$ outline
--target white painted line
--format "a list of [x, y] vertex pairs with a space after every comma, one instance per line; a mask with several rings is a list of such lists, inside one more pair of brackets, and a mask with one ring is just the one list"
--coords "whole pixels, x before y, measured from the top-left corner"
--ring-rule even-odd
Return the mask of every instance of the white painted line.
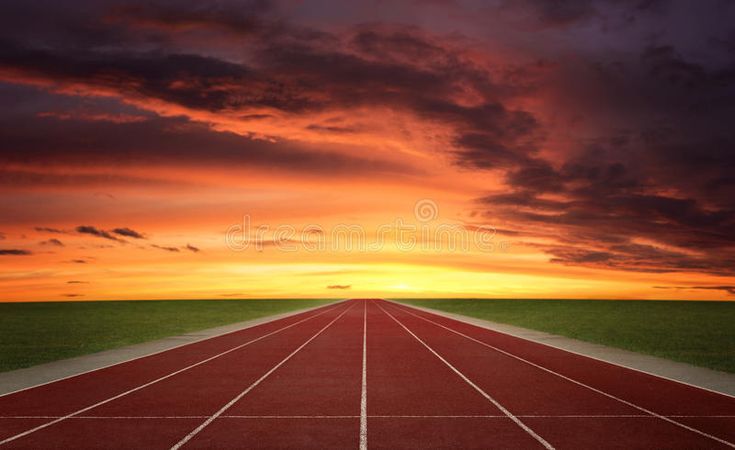
[[253, 389], [285, 363], [328, 328], [350, 310], [354, 304], [348, 307], [341, 313], [282, 360], [230, 401], [221, 408], [183, 438], [177, 443], [171, 447], [171, 450], [176, 450], [180, 448], [188, 442], [200, 432]]
[[394, 316], [377, 304], [380, 309], [403, 328], [426, 348], [466, 382], [494, 405], [509, 418], [536, 440], [548, 450], [554, 450], [554, 447], [531, 429], [522, 421], [505, 408], [496, 400], [473, 382], [415, 334]]
[[226, 418], [235, 419], [353, 419], [361, 417], [356, 415], [259, 415], [252, 416], [248, 415], [222, 415], [217, 419], [228, 419]]
[[100, 406], [118, 399], [162, 381], [181, 373], [235, 351], [253, 343], [261, 340], [326, 313], [340, 307], [337, 305], [286, 326], [251, 340], [232, 348], [188, 366], [158, 378], [154, 380], [126, 391], [56, 419], [33, 428], [12, 436], [0, 441], [0, 446], [50, 426], [67, 419], [78, 415]]
[[547, 368], [501, 349], [467, 335], [424, 317], [396, 306], [399, 309], [406, 313], [426, 321], [484, 346], [493, 350], [537, 368], [566, 380], [629, 406], [692, 432], [716, 441], [735, 449], [735, 443], [733, 443], [679, 422], [667, 416], [662, 415], [643, 407], [588, 385]]
[[390, 418], [392, 419], [397, 418], [420, 419], [456, 419], [479, 418], [492, 418], [511, 419], [506, 415], [372, 415], [368, 417], [375, 418]]
[[[80, 420], [84, 419], [93, 420], [102, 420], [111, 419], [115, 420], [120, 419], [128, 419], [132, 420], [139, 419], [143, 420], [158, 419], [184, 419], [205, 418], [209, 416], [94, 416], [76, 415], [78, 416], [69, 417], [68, 420]], [[0, 420], [7, 419], [54, 419], [63, 417], [65, 416], [0, 416]]]
[[367, 450], [367, 377], [367, 360], [366, 356], [367, 348], [366, 344], [367, 332], [367, 300], [363, 300], [364, 306], [363, 337], [362, 371], [361, 399], [360, 414], [360, 429], [359, 450]]
[[[510, 419], [510, 417], [506, 415], [371, 415], [370, 418], [426, 418], [430, 419], [441, 418], [495, 418]], [[548, 418], [552, 419], [565, 418], [637, 418], [655, 419], [655, 417], [648, 415], [515, 415], [515, 417], [522, 418]], [[705, 416], [708, 417], [721, 417], [719, 416]], [[735, 417], [735, 416], [726, 416], [729, 417]]]
[[[361, 418], [361, 415], [221, 415], [217, 419], [346, 419]], [[211, 416], [205, 415], [181, 416], [91, 416], [79, 415], [69, 418], [69, 420], [116, 420], [189, 419], [206, 419]], [[600, 414], [554, 415], [532, 415], [515, 415], [520, 418], [548, 418], [552, 419], [565, 418], [634, 418], [657, 419], [657, 417], [647, 414], [616, 414], [612, 415]], [[427, 418], [431, 419], [438, 418], [501, 418], [508, 419], [507, 415], [368, 415], [367, 418]], [[666, 417], [679, 418], [697, 418], [701, 419], [722, 418], [735, 419], [735, 415], [670, 415]], [[63, 416], [0, 416], [0, 420], [55, 419]]]
[[[34, 385], [18, 389], [0, 394], [0, 398], [21, 392], [73, 378], [105, 369], [111, 367], [164, 353], [168, 351], [191, 345], [235, 333], [279, 320], [310, 312], [319, 309], [337, 305], [350, 299], [343, 299], [334, 302], [330, 305], [320, 305], [316, 306], [283, 313], [272, 316], [267, 316], [249, 320], [252, 324], [244, 326], [235, 330], [225, 331], [221, 333], [173, 346], [146, 354], [134, 357], [77, 373]], [[23, 370], [33, 368], [38, 366], [33, 366], [26, 368], [17, 370]], [[191, 331], [191, 333], [201, 332], [205, 330]], [[80, 357], [89, 356], [94, 354], [78, 356]], [[147, 344], [145, 342], [133, 345]], [[49, 363], [59, 362], [57, 361], [51, 361]]]
[[201, 419], [209, 416], [139, 416], [141, 417], [133, 416], [84, 416], [80, 415], [69, 418], [69, 420], [102, 420], [106, 419], [119, 420], [129, 420], [144, 419], [148, 420], [167, 419], [179, 420], [184, 419]]

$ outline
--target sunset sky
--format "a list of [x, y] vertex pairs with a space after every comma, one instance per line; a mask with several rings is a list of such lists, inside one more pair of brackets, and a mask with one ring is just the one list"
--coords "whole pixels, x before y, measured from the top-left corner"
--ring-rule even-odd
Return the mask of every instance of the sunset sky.
[[[735, 1], [593, 0], [259, 1], [9, 0], [0, 9], [0, 301], [191, 298], [312, 297], [454, 297], [735, 299]], [[334, 229], [360, 229], [362, 243], [376, 243], [385, 224], [390, 230], [380, 246], [348, 248], [334, 240]], [[481, 232], [490, 245], [451, 249], [437, 230], [445, 225], [474, 243]], [[260, 245], [233, 247], [231, 234], [262, 227]], [[414, 247], [400, 246], [394, 232], [396, 223], [418, 227]], [[305, 229], [323, 231], [309, 234], [325, 248], [312, 248], [299, 241]], [[278, 236], [278, 227], [296, 234]]]

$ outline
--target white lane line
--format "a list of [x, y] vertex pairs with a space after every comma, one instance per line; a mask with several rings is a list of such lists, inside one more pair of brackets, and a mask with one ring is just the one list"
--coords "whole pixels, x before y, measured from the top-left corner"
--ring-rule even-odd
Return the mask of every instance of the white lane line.
[[[79, 416], [70, 417], [69, 420], [108, 420], [106, 419], [115, 420], [121, 420], [119, 419], [132, 420], [138, 419], [142, 420], [163, 419], [184, 419], [205, 418], [209, 416], [93, 416], [77, 415]], [[64, 416], [1, 416], [0, 420], [7, 419], [56, 419]]]
[[350, 310], [354, 304], [352, 304], [336, 317], [287, 356], [244, 390], [207, 419], [183, 438], [177, 443], [171, 447], [171, 450], [177, 450], [183, 446], [200, 432], [253, 389], [306, 346]]
[[[315, 419], [348, 418], [360, 418], [360, 415], [220, 415], [217, 419]], [[563, 418], [635, 418], [658, 419], [650, 414], [600, 414], [546, 415], [532, 414], [526, 415], [520, 414], [515, 417], [524, 418], [548, 418], [552, 419]], [[181, 416], [91, 416], [80, 415], [69, 418], [69, 420], [80, 420], [84, 419], [91, 420], [133, 420], [138, 419], [142, 420], [163, 419], [206, 419], [211, 416], [205, 415]], [[503, 418], [508, 419], [507, 415], [368, 415], [367, 418]], [[721, 418], [734, 419], [735, 415], [669, 415], [666, 417], [679, 418], [698, 418], [702, 419]], [[0, 416], [0, 420], [37, 419], [54, 419], [62, 416]]]
[[508, 415], [372, 415], [368, 417], [375, 418], [388, 418], [392, 419], [396, 418], [419, 419], [453, 419], [494, 418], [509, 419]]
[[367, 300], [363, 300], [364, 304], [363, 338], [362, 370], [361, 400], [360, 413], [360, 427], [359, 450], [367, 450], [367, 380], [366, 376], [367, 372], [367, 361], [366, 354], [367, 348], [366, 344], [367, 332]]
[[294, 419], [353, 419], [361, 417], [357, 415], [257, 415], [253, 416], [249, 415], [223, 415], [218, 418], [221, 419]]
[[645, 413], [697, 434], [708, 438], [733, 448], [735, 448], [735, 443], [730, 442], [677, 421], [671, 418], [676, 416], [665, 416], [601, 390], [571, 378], [547, 368], [501, 349], [443, 325], [434, 321], [414, 313], [406, 309], [396, 306], [399, 310], [433, 324], [505, 355], [525, 363], [578, 385], [634, 408]]
[[425, 342], [421, 339], [395, 317], [376, 303], [379, 308], [418, 341], [427, 349], [472, 387], [494, 405], [502, 412], [543, 446], [548, 450], [554, 450], [554, 447], [530, 428], [522, 421], [503, 406], [496, 400], [473, 382], [444, 358]]
[[266, 338], [297, 325], [333, 310], [339, 307], [339, 305], [333, 307], [266, 334], [220, 353], [163, 376], [149, 382], [116, 395], [53, 420], [12, 436], [0, 441], [0, 446], [53, 425], [62, 421], [73, 417], [133, 393], [184, 372], [242, 348], [246, 346]]

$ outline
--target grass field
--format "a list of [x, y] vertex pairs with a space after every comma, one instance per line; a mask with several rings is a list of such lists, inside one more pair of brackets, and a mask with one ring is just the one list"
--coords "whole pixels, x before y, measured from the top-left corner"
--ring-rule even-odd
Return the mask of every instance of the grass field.
[[172, 301], [59, 302], [29, 303], [0, 303], [0, 371], [7, 371], [60, 359], [67, 358], [194, 331], [328, 303], [329, 300], [178, 300]]
[[735, 372], [735, 302], [655, 301], [552, 300], [498, 300], [450, 299], [410, 300], [401, 298], [401, 302], [518, 326], [620, 348], [729, 372]]

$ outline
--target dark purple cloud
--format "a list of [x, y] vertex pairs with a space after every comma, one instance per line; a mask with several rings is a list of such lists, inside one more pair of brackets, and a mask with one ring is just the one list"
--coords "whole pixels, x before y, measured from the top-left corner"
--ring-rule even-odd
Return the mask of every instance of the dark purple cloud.
[[[726, 118], [735, 113], [735, 63], [731, 60], [706, 59], [695, 62], [670, 45], [644, 45], [635, 56], [595, 65], [594, 73], [572, 71], [566, 75], [579, 80], [578, 86], [593, 83], [600, 89], [595, 97], [574, 100], [588, 120], [606, 116], [616, 122], [616, 128], [604, 129], [595, 136], [573, 141], [571, 150], [556, 160], [542, 161], [538, 158], [521, 161], [505, 174], [508, 190], [493, 193], [478, 200], [487, 207], [486, 214], [504, 218], [521, 230], [554, 230], [559, 244], [544, 247], [553, 263], [651, 272], [692, 271], [721, 275], [734, 275], [735, 250], [735, 133]], [[567, 102], [578, 95], [572, 87], [564, 92]]]
[[[339, 34], [307, 29], [282, 22], [277, 26], [268, 25], [271, 19], [257, 15], [270, 8], [257, 8], [243, 18], [242, 8], [204, 8], [183, 4], [173, 8], [155, 2], [143, 5], [131, 4], [115, 23], [122, 28], [156, 24], [169, 32], [185, 23], [211, 31], [243, 25], [253, 37], [245, 44], [250, 47], [250, 59], [236, 63], [207, 55], [143, 51], [134, 39], [116, 50], [67, 46], [40, 49], [10, 40], [0, 53], [0, 65], [31, 77], [115, 92], [122, 96], [157, 100], [205, 112], [241, 110], [245, 116], [254, 108], [269, 108], [289, 114], [332, 111], [342, 113], [347, 109], [378, 106], [401, 110], [428, 120], [445, 122], [457, 128], [456, 149], [460, 164], [479, 167], [503, 167], [524, 160], [538, 149], [538, 123], [530, 113], [511, 109], [503, 103], [515, 86], [495, 82], [486, 68], [482, 68], [463, 55], [461, 49], [444, 44], [415, 28], [374, 26], [362, 26], [349, 33]], [[48, 157], [59, 159], [78, 157], [90, 164], [99, 158], [114, 159], [117, 153], [147, 147], [155, 150], [140, 151], [140, 158], [170, 162], [168, 147], [183, 153], [178, 159], [186, 163], [188, 148], [201, 149], [204, 135], [208, 135], [209, 161], [237, 157], [242, 163], [291, 164], [311, 171], [322, 167], [337, 173], [342, 166], [378, 171], [390, 168], [366, 161], [345, 161], [346, 156], [320, 154], [311, 149], [299, 152], [288, 151], [294, 144], [282, 141], [277, 146], [203, 129], [170, 135], [159, 130], [180, 129], [159, 122], [130, 124], [89, 124], [99, 132], [79, 129], [75, 134], [69, 127], [84, 128], [82, 123], [37, 123], [25, 117], [0, 127], [7, 148], [23, 148], [26, 161]], [[108, 152], [86, 152], [77, 141], [63, 149], [66, 135], [90, 135], [89, 148], [109, 148]], [[329, 133], [351, 132], [355, 128], [313, 125], [306, 128]], [[472, 106], [457, 100], [457, 94], [478, 97]], [[31, 131], [43, 126], [47, 132], [35, 136], [19, 126]], [[33, 146], [48, 150], [42, 156]], [[191, 157], [201, 162], [199, 151]]]
[[[410, 173], [412, 169], [406, 166], [342, 154], [332, 145], [325, 145], [318, 148], [284, 140], [277, 143], [246, 138], [229, 132], [217, 132], [204, 125], [191, 122], [182, 118], [162, 118], [130, 123], [92, 122], [81, 120], [61, 120], [51, 117], [24, 116], [4, 121], [0, 118], [0, 172], [8, 187], [45, 184], [56, 185], [81, 185], [126, 184], [163, 185], [172, 181], [105, 173], [63, 175], [45, 172], [46, 167], [58, 165], [86, 167], [133, 166], [144, 164], [161, 166], [172, 165], [193, 167], [264, 168], [276, 168], [314, 173], [344, 174], [375, 173]], [[2, 165], [30, 165], [36, 169], [23, 171], [3, 169]], [[209, 149], [204, 157], [201, 148]], [[82, 142], [75, 136], [86, 136]]]
[[64, 247], [64, 246], [63, 242], [58, 239], [53, 238], [43, 241], [40, 242], [41, 245], [47, 245], [60, 247]]
[[587, 25], [591, 22], [598, 22], [608, 27], [634, 22], [642, 16], [662, 14], [669, 6], [671, 0], [560, 0], [556, 1], [540, 0], [504, 0], [500, 3], [499, 12], [507, 14], [512, 23], [522, 26], [539, 29], [558, 28], [568, 28], [577, 25]]
[[723, 285], [719, 286], [659, 286], [654, 286], [654, 288], [659, 289], [689, 290], [706, 290], [723, 291], [731, 295], [735, 295], [735, 286], [731, 285]]
[[[24, 2], [11, 2], [0, 22], [0, 69], [19, 80], [45, 85], [78, 87], [145, 104], [154, 102], [210, 114], [234, 114], [258, 120], [332, 113], [347, 119], [339, 123], [309, 123], [304, 131], [342, 136], [369, 131], [351, 120], [352, 111], [379, 107], [448, 129], [449, 139], [440, 155], [476, 176], [505, 182], [504, 190], [479, 194], [478, 205], [485, 217], [499, 220], [518, 236], [543, 237], [552, 242], [540, 246], [553, 263], [645, 272], [690, 271], [732, 276], [735, 257], [735, 134], [730, 117], [735, 117], [734, 6], [727, 2], [689, 2], [678, 0], [518, 0], [476, 5], [450, 1], [432, 5], [434, 28], [463, 31], [452, 36], [416, 25], [414, 13], [427, 4], [396, 5], [392, 19], [354, 22], [344, 18], [354, 5], [312, 10], [307, 21], [290, 15], [276, 2], [219, 2], [205, 5], [193, 2], [82, 2], [85, 8], [67, 8], [48, 1], [40, 10]], [[0, 93], [11, 107], [0, 113], [0, 173], [8, 186], [57, 185], [111, 183], [144, 184], [144, 179], [106, 174], [101, 168], [141, 165], [203, 167], [275, 168], [321, 174], [408, 173], [412, 164], [391, 164], [282, 138], [272, 141], [251, 139], [181, 117], [159, 117], [132, 112], [142, 120], [116, 122], [38, 114], [36, 96], [8, 89]], [[97, 169], [69, 177], [46, 169], [66, 166]], [[108, 239], [133, 236], [89, 227], [84, 233]], [[518, 57], [507, 63], [493, 54], [498, 48]], [[50, 99], [60, 111], [69, 110], [68, 100]], [[466, 27], [455, 27], [455, 17], [466, 18]], [[530, 100], [541, 99], [546, 107], [537, 109]], [[473, 18], [483, 24], [480, 33], [472, 27]], [[489, 61], [471, 57], [486, 51]], [[341, 22], [332, 27], [314, 25], [331, 21]]]
[[114, 11], [115, 17], [119, 20], [136, 22], [140, 27], [160, 28], [172, 30], [191, 28], [213, 29], [221, 31], [234, 33], [245, 37], [265, 32], [271, 27], [264, 23], [263, 18], [264, 13], [272, 12], [275, 6], [272, 2], [263, 0], [237, 2], [225, 1], [207, 4], [182, 2], [178, 4], [154, 3], [133, 3], [116, 7]]
[[124, 227], [119, 228], [114, 228], [111, 232], [121, 236], [137, 239], [146, 239], [145, 235], [141, 233], [130, 228]]
[[161, 246], [156, 244], [152, 244], [151, 247], [155, 248], [169, 252], [173, 252], [177, 253], [180, 252], [180, 249], [176, 247], [166, 246]]
[[25, 256], [33, 254], [30, 251], [21, 249], [0, 249], [0, 255], [19, 256]]
[[68, 234], [68, 231], [65, 231], [60, 229], [49, 227], [34, 227], [34, 230], [39, 232], [57, 234]]
[[[0, 187], [5, 191], [20, 190], [42, 186], [81, 188], [119, 186], [128, 186], [132, 185], [154, 187], [191, 187], [190, 183], [183, 180], [173, 180], [145, 177], [128, 176], [111, 174], [102, 168], [98, 174], [80, 173], [61, 174], [53, 172], [44, 172], [44, 167], [37, 167], [31, 170], [4, 170], [0, 168]], [[44, 229], [38, 226], [37, 231], [53, 233], [50, 229]], [[56, 229], [56, 233], [67, 234], [68, 232]]]
[[75, 228], [76, 233], [85, 234], [97, 237], [120, 242], [120, 239], [114, 236], [114, 235], [107, 231], [97, 228], [93, 226], [86, 225], [82, 225]]

